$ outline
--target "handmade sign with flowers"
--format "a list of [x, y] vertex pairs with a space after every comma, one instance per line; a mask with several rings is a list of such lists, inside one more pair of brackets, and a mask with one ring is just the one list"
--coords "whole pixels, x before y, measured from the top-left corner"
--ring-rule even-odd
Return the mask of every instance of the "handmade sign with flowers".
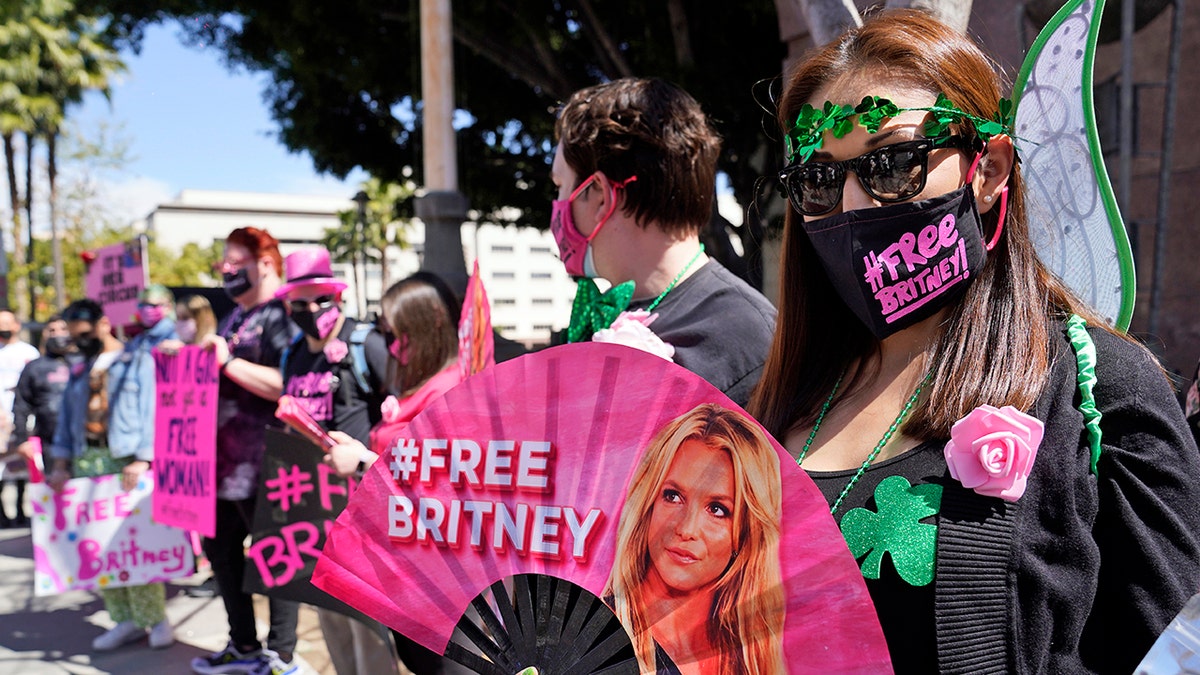
[[944, 447], [945, 457], [952, 477], [979, 494], [1015, 502], [1023, 495], [1044, 431], [1044, 426], [1041, 421], [1010, 406], [999, 408], [983, 404], [952, 426], [950, 441]]

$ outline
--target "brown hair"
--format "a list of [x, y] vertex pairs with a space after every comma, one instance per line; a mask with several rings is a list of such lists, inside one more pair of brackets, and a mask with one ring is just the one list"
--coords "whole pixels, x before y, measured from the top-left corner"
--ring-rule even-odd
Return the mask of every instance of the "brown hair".
[[242, 246], [248, 250], [256, 260], [264, 256], [269, 258], [273, 263], [277, 274], [283, 275], [283, 260], [279, 250], [279, 242], [265, 230], [249, 226], [233, 230], [227, 237], [226, 242]]
[[[1028, 410], [1041, 394], [1050, 370], [1051, 332], [1056, 321], [1074, 312], [1094, 326], [1108, 327], [1044, 267], [1035, 252], [1026, 218], [1024, 189], [1020, 168], [1015, 162], [1009, 177], [1010, 198], [1002, 237], [977, 277], [943, 325], [926, 364], [933, 377], [925, 389], [928, 403], [914, 409], [903, 429], [917, 438], [947, 438], [952, 424], [983, 403]], [[839, 376], [846, 375], [837, 397], [842, 401], [878, 372], [880, 343], [842, 303], [800, 225], [802, 216], [789, 207], [786, 219], [776, 332], [761, 379], [748, 408], [771, 433], [781, 438], [792, 428], [811, 426]], [[804, 103], [821, 104], [811, 98], [822, 86], [868, 71], [933, 94], [943, 93], [966, 112], [989, 119], [997, 112], [1001, 81], [987, 58], [971, 40], [919, 10], [883, 11], [811, 55], [792, 75], [779, 105], [779, 121], [786, 134]], [[997, 227], [997, 208], [984, 215], [985, 233]]]
[[193, 342], [197, 342], [205, 336], [216, 333], [217, 327], [215, 315], [210, 302], [203, 296], [198, 294], [189, 296], [179, 301], [178, 305], [182, 306], [196, 323], [196, 333]]
[[395, 337], [407, 336], [408, 363], [403, 365], [392, 360], [393, 374], [391, 378], [394, 390], [403, 395], [417, 388], [456, 359], [458, 346], [457, 325], [460, 312], [453, 292], [441, 278], [428, 272], [418, 272], [390, 286], [381, 299], [382, 314]]
[[653, 221], [666, 233], [690, 234], [698, 231], [710, 219], [715, 192], [715, 176], [721, 141], [695, 99], [675, 85], [656, 79], [625, 78], [579, 90], [562, 106], [555, 127], [555, 137], [579, 183], [599, 170], [611, 180], [621, 182], [635, 175], [637, 179], [625, 186], [624, 208], [642, 228]]

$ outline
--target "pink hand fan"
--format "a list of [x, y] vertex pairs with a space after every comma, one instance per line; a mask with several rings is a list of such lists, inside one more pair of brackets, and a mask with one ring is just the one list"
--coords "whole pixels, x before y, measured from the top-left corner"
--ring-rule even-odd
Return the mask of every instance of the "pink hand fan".
[[500, 364], [462, 383], [422, 412], [370, 469], [330, 533], [313, 577], [315, 585], [421, 644], [484, 673], [513, 673], [534, 665], [542, 673], [674, 671], [678, 664], [695, 664], [704, 672], [889, 673], [887, 648], [865, 585], [821, 494], [785, 451], [734, 403], [702, 379], [667, 360], [619, 345], [583, 342], [551, 349]]

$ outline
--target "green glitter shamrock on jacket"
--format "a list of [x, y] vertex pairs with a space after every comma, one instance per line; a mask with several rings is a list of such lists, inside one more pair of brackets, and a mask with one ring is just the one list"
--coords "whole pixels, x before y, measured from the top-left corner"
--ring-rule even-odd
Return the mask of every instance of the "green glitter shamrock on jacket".
[[839, 526], [852, 554], [857, 559], [866, 556], [861, 565], [863, 576], [870, 579], [880, 579], [883, 553], [889, 553], [896, 571], [903, 580], [913, 586], [924, 586], [933, 581], [937, 525], [919, 522], [938, 513], [940, 509], [943, 487], [936, 484], [924, 484], [912, 486], [904, 476], [893, 475], [880, 482], [875, 491], [876, 513], [864, 508], [856, 508], [845, 513]]

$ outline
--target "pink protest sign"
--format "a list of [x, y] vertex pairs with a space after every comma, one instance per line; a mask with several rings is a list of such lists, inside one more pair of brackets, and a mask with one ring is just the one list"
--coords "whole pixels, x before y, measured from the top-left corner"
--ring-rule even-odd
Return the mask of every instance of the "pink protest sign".
[[70, 590], [89, 590], [138, 585], [189, 576], [193, 570], [193, 555], [186, 533], [179, 529], [157, 524], [152, 520], [150, 511], [153, 477], [147, 472], [133, 491], [122, 490], [120, 477], [116, 475], [72, 479], [57, 493], [43, 483], [29, 485], [29, 495], [33, 511], [32, 532], [35, 566], [35, 596], [58, 594]]
[[136, 314], [138, 297], [147, 284], [148, 272], [148, 261], [146, 257], [146, 239], [139, 238], [132, 241], [108, 246], [86, 252], [84, 258], [87, 265], [85, 288], [87, 296], [102, 304], [106, 315], [115, 326], [123, 326], [138, 323]]
[[213, 352], [186, 345], [176, 355], [153, 351], [156, 373], [155, 445], [153, 469], [157, 486], [153, 500], [153, 515], [156, 522], [199, 532], [208, 538], [214, 536], [216, 495], [215, 441], [218, 371]]
[[[891, 671], [886, 645], [861, 574], [815, 485], [784, 450], [733, 402], [699, 377], [661, 358], [619, 345], [581, 342], [506, 361], [463, 382], [417, 416], [368, 471], [328, 536], [313, 578], [315, 585], [434, 651], [474, 664], [451, 634], [458, 625], [489, 661], [505, 666], [549, 664], [546, 641], [561, 640], [559, 660], [602, 658], [612, 645], [586, 646], [570, 611], [579, 602], [609, 608], [623, 628], [597, 642], [626, 638], [631, 642], [623, 667], [653, 672], [668, 662], [714, 673], [718, 663], [734, 663], [733, 672], [872, 673]], [[470, 616], [488, 614], [493, 607], [500, 611], [487, 627], [469, 631]], [[524, 649], [536, 656], [507, 659], [508, 653]], [[563, 579], [577, 589], [564, 594], [557, 589]], [[507, 638], [489, 641], [500, 630]]]

